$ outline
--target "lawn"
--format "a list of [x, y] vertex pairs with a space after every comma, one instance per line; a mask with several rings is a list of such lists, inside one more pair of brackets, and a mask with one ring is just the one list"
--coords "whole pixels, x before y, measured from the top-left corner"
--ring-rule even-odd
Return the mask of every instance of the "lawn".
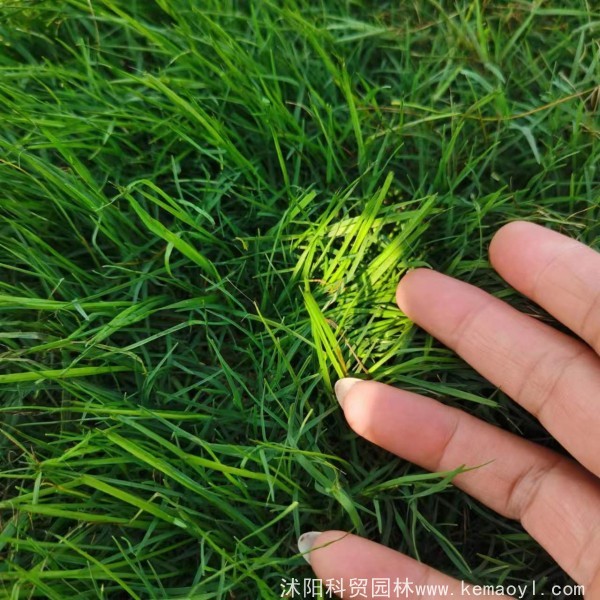
[[482, 287], [545, 321], [553, 319], [505, 285], [487, 262], [487, 245], [498, 226], [515, 219], [529, 219], [598, 247], [600, 243], [600, 8], [591, 0], [505, 1], [211, 0], [0, 0], [0, 598], [249, 600], [278, 598], [282, 579], [314, 577], [294, 544], [303, 530], [343, 529], [377, 540], [455, 576], [485, 584], [537, 582], [538, 593], [569, 580], [517, 523], [499, 517], [452, 486], [448, 475], [430, 475], [357, 437], [347, 426], [331, 388], [345, 374], [378, 380], [423, 393], [552, 447], [553, 442], [537, 422], [450, 351], [410, 322], [394, 304], [395, 285], [406, 269], [425, 265]]

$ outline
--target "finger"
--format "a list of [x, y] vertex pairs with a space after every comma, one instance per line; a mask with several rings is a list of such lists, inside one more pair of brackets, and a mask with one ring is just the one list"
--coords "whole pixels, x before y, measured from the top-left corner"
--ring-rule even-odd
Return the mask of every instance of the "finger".
[[[482, 593], [481, 597], [498, 599], [507, 597], [483, 593], [483, 589], [452, 578], [403, 554], [369, 540], [341, 531], [332, 530], [318, 534], [312, 541], [313, 545], [309, 555], [312, 568], [323, 583], [323, 593], [330, 582], [332, 591], [342, 598], [416, 598], [423, 600], [434, 598], [445, 598]], [[299, 546], [303, 545], [301, 536]]]
[[574, 579], [583, 584], [590, 583], [600, 570], [600, 481], [576, 463], [549, 450], [482, 421], [463, 411], [442, 404], [432, 399], [376, 382], [342, 378], [336, 385], [336, 391], [350, 427], [361, 436], [405, 459], [433, 472], [454, 470], [461, 466], [480, 467], [456, 476], [452, 482], [500, 514], [521, 521], [524, 527]]
[[587, 342], [600, 354], [600, 254], [584, 244], [536, 224], [520, 221], [503, 226], [495, 235], [490, 246], [490, 259], [494, 267], [508, 283], [540, 305]]
[[596, 474], [600, 475], [600, 414], [598, 397], [600, 393], [600, 357], [584, 343], [522, 313], [476, 287], [428, 269], [418, 269], [407, 274], [401, 281], [397, 290], [397, 300], [401, 309], [413, 320], [460, 355], [485, 377], [536, 416], [563, 446], [586, 467]]

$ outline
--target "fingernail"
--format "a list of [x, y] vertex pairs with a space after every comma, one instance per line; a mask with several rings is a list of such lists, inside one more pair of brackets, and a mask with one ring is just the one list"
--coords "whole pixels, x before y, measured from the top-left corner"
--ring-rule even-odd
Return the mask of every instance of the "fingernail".
[[340, 379], [335, 383], [334, 388], [335, 394], [338, 401], [342, 408], [344, 407], [344, 401], [351, 388], [357, 383], [364, 380], [352, 377], [346, 377], [341, 379]]
[[317, 538], [322, 532], [318, 531], [312, 531], [301, 534], [298, 540], [297, 544], [300, 553], [302, 553], [304, 558], [308, 564], [311, 564], [310, 557], [310, 551], [314, 545]]

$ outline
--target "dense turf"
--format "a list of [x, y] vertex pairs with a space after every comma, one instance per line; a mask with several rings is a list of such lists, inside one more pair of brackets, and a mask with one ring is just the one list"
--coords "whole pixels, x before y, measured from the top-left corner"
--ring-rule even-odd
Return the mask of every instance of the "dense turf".
[[405, 269], [424, 264], [482, 286], [547, 320], [546, 315], [504, 287], [487, 262], [487, 243], [498, 226], [517, 217], [534, 220], [593, 244], [599, 244], [599, 12], [590, 0], [535, 2], [371, 2], [324, 0], [80, 0], [32, 2], [1, 0], [0, 21], [0, 598], [277, 598], [281, 578], [313, 576], [294, 544], [301, 530], [339, 528], [356, 532], [423, 559], [454, 575], [483, 583], [538, 581], [538, 588], [566, 578], [517, 524], [500, 518], [447, 484], [448, 478], [428, 475], [357, 438], [347, 427], [332, 393], [332, 383], [343, 374], [358, 374], [425, 393], [536, 440], [549, 441], [535, 422], [452, 353], [414, 327], [394, 306], [394, 287]]

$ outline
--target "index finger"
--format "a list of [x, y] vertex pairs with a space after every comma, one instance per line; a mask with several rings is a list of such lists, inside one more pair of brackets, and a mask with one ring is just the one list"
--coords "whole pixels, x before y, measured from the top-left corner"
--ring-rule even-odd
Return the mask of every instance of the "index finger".
[[[493, 593], [497, 586], [478, 586], [461, 581], [448, 576], [403, 554], [369, 540], [339, 530], [330, 530], [325, 532], [311, 532], [300, 537], [298, 542], [299, 550], [303, 552], [310, 549], [310, 554], [303, 554], [313, 568], [317, 576], [324, 582], [323, 591], [331, 592], [342, 598], [360, 598], [366, 600], [374, 600], [378, 598], [413, 598], [417, 600], [427, 600], [474, 595], [479, 597], [500, 600], [508, 600], [509, 596]], [[322, 597], [330, 597], [324, 593]]]

